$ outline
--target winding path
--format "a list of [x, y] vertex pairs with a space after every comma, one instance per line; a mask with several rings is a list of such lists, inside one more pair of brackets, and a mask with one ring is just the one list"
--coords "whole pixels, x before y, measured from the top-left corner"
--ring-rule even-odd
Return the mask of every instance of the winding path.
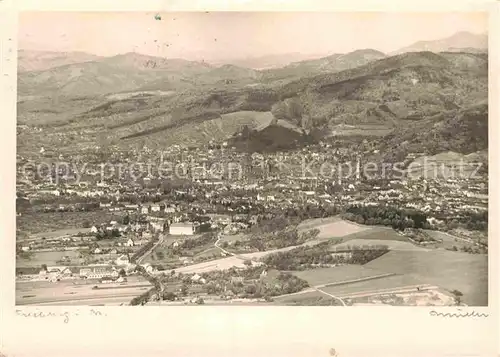
[[343, 299], [341, 298], [326, 292], [318, 288], [314, 287], [313, 289], [317, 291], [334, 299], [338, 301], [343, 305], [341, 306], [347, 306]]

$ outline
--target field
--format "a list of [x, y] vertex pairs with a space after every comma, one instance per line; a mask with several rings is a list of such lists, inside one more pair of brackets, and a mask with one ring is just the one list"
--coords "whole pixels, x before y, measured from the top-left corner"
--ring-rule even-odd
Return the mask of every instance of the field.
[[319, 229], [320, 231], [317, 240], [327, 240], [333, 238], [342, 238], [342, 242], [334, 247], [341, 249], [350, 246], [359, 246], [386, 245], [389, 249], [400, 250], [422, 250], [424, 249], [409, 242], [406, 238], [390, 228], [373, 226], [365, 226], [342, 220], [336, 216], [331, 218], [307, 220], [303, 222], [299, 225], [299, 230], [303, 231], [313, 229]]
[[207, 272], [217, 270], [226, 270], [232, 267], [236, 267], [241, 268], [245, 267], [244, 260], [237, 257], [227, 257], [225, 258], [219, 259], [212, 261], [208, 261], [187, 266], [175, 269], [176, 272], [186, 274]]
[[[42, 264], [45, 264], [49, 266], [54, 265], [62, 265], [56, 262], [60, 260], [65, 256], [70, 257], [71, 261], [71, 265], [75, 265], [82, 264], [83, 260], [79, 258], [79, 251], [67, 250], [69, 251], [56, 251], [40, 252], [36, 252], [28, 259], [17, 257], [16, 264], [17, 267], [41, 267]], [[69, 264], [65, 263], [64, 266]]]
[[90, 228], [71, 228], [69, 229], [62, 229], [53, 231], [43, 232], [32, 234], [29, 237], [29, 239], [35, 239], [33, 240], [45, 238], [48, 239], [58, 238], [70, 235], [75, 235], [79, 233], [88, 233], [90, 232]]
[[[42, 281], [38, 282], [16, 282], [16, 305], [98, 305], [107, 304], [128, 303], [132, 298], [141, 294], [151, 288], [150, 283], [139, 277], [129, 277], [127, 283], [117, 284], [101, 284], [96, 281], [89, 281], [76, 279], [62, 281], [55, 283]], [[98, 289], [93, 289], [94, 286], [98, 286]]]
[[331, 135], [336, 136], [384, 136], [392, 132], [393, 128], [389, 125], [385, 126], [379, 125], [359, 125], [354, 126], [344, 125], [339, 125], [333, 128]]
[[215, 247], [212, 247], [207, 249], [202, 251], [203, 252], [198, 253], [193, 256], [194, 259], [205, 258], [211, 258], [215, 256], [220, 257], [221, 255], [221, 251], [220, 249]]
[[[395, 241], [408, 242], [407, 238], [399, 234], [394, 230], [392, 228], [376, 226], [366, 226], [350, 223], [356, 226], [365, 227], [367, 228], [362, 231], [357, 232], [344, 236], [343, 239], [344, 242], [355, 239], [380, 240], [388, 241], [390, 240]], [[386, 244], [384, 241], [384, 243], [380, 242], [379, 244]]]
[[375, 292], [384, 289], [395, 289], [424, 284], [422, 281], [409, 275], [395, 275], [387, 277], [345, 284], [328, 286], [320, 289], [330, 294], [341, 297], [351, 294]]
[[487, 255], [472, 254], [457, 252], [453, 252], [442, 250], [434, 250], [430, 251], [392, 251], [372, 261], [364, 266], [375, 269], [379, 271], [392, 272], [399, 274], [410, 274], [426, 283], [436, 285], [449, 291], [457, 289], [463, 293], [463, 300], [465, 304], [476, 306], [487, 306], [488, 302], [488, 259]]
[[398, 241], [394, 240], [372, 239], [363, 239], [352, 239], [342, 243], [334, 246], [334, 248], [341, 250], [346, 249], [351, 246], [355, 246], [365, 248], [372, 246], [381, 245], [387, 246], [389, 250], [395, 250], [422, 251], [422, 250], [426, 251], [426, 249], [417, 246], [409, 242]]
[[296, 294], [292, 294], [284, 296], [274, 298], [274, 304], [282, 306], [285, 305], [315, 306], [321, 305], [322, 306], [327, 306], [331, 305], [338, 306], [339, 304], [338, 300], [325, 295], [317, 291], [310, 291], [302, 293]]
[[430, 235], [433, 238], [442, 240], [442, 243], [438, 243], [437, 246], [438, 247], [446, 249], [452, 249], [454, 246], [458, 249], [465, 248], [474, 247], [475, 245], [465, 241], [465, 240], [460, 239], [456, 239], [452, 236], [443, 232], [430, 230], [427, 230], [426, 233]]
[[312, 286], [324, 285], [329, 284], [338, 283], [351, 280], [375, 277], [386, 274], [386, 273], [377, 271], [372, 269], [368, 269], [359, 265], [345, 265], [341, 266], [328, 268], [308, 269], [310, 270], [291, 272], [296, 276], [307, 281]]
[[328, 218], [323, 218], [307, 220], [303, 222], [298, 226], [298, 230], [301, 232], [308, 230], [317, 229], [320, 231], [317, 238], [322, 240], [326, 239], [342, 237], [369, 229], [370, 227], [353, 224], [347, 221], [342, 220], [338, 217], [332, 217]]
[[231, 242], [240, 241], [244, 241], [249, 239], [249, 236], [245, 234], [237, 234], [233, 235], [223, 235], [221, 238], [220, 242]]
[[[167, 142], [171, 145], [175, 144], [180, 145], [197, 146], [201, 144], [210, 142], [212, 140], [219, 142], [228, 139], [236, 133], [241, 131], [245, 125], [251, 129], [255, 129], [269, 125], [274, 117], [270, 112], [244, 111], [238, 111], [236, 112], [219, 115], [214, 114], [215, 118], [208, 117], [203, 120], [194, 120], [186, 121], [178, 125], [162, 130], [161, 125], [166, 126], [163, 122], [159, 127], [160, 129], [156, 130], [152, 134], [148, 135], [149, 145], [153, 146], [162, 146]], [[149, 120], [147, 124], [151, 125], [153, 121]]]

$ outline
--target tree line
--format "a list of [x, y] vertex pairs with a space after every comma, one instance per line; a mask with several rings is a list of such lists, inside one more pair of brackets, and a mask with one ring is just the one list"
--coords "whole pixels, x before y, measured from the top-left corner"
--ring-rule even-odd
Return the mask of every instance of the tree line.
[[370, 206], [354, 205], [347, 208], [344, 214], [342, 214], [342, 218], [348, 220], [361, 224], [372, 225], [380, 225], [389, 226], [397, 230], [403, 230], [407, 228], [430, 228], [430, 225], [427, 221], [427, 215], [424, 213], [416, 210], [402, 209], [392, 206]]
[[312, 247], [300, 247], [289, 251], [270, 254], [261, 260], [268, 266], [280, 270], [303, 270], [321, 266], [326, 266], [342, 264], [356, 264], [363, 265], [381, 256], [389, 251], [387, 247], [382, 245], [378, 246], [373, 246], [366, 249], [356, 246], [351, 247], [342, 251], [333, 251], [329, 250], [330, 242], [325, 242]]

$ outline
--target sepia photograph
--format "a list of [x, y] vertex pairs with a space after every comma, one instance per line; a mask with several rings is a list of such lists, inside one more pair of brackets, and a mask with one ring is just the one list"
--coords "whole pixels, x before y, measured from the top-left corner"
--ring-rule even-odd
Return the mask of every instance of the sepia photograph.
[[344, 306], [409, 306], [488, 307], [488, 12], [92, 12], [19, 12], [17, 45], [16, 230], [15, 306]]

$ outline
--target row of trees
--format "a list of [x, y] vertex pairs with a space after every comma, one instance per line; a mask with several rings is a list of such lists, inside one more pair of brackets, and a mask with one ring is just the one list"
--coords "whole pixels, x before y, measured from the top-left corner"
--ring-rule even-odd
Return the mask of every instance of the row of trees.
[[488, 230], [488, 211], [486, 211], [479, 213], [471, 212], [465, 213], [464, 218], [463, 217], [462, 222], [468, 230], [486, 231]]
[[136, 262], [138, 258], [139, 258], [154, 246], [154, 245], [158, 239], [159, 238], [155, 236], [152, 240], [149, 241], [145, 244], [141, 246], [140, 247], [131, 257], [130, 260], [132, 263]]
[[247, 248], [244, 250], [251, 250], [264, 251], [272, 249], [278, 249], [287, 247], [300, 245], [317, 237], [319, 230], [315, 229], [300, 233], [296, 228], [287, 229], [277, 232], [265, 234], [253, 234], [249, 240], [241, 241], [235, 241], [232, 246], [236, 249]]
[[[207, 293], [213, 295], [226, 294], [229, 292], [235, 296], [245, 298], [264, 298], [268, 299], [274, 296], [288, 294], [300, 291], [309, 286], [306, 281], [288, 273], [279, 273], [275, 276], [269, 278], [261, 274], [267, 269], [263, 267], [250, 267], [243, 271], [237, 271], [233, 269], [202, 274], [209, 282], [205, 286]], [[238, 277], [242, 279], [232, 279]]]
[[311, 247], [302, 247], [294, 249], [290, 251], [271, 254], [262, 259], [267, 266], [280, 270], [302, 270], [323, 265], [327, 266], [334, 264], [365, 264], [379, 257], [388, 252], [387, 246], [376, 246], [365, 249], [355, 246], [352, 247], [348, 250], [341, 252], [333, 252], [328, 250], [329, 243], [327, 242]]
[[131, 300], [130, 305], [134, 306], [141, 305], [145, 305], [156, 292], [156, 290], [155, 288], [151, 288], [151, 289], [145, 292], [139, 296], [135, 297]]
[[426, 214], [420, 211], [403, 209], [391, 206], [366, 206], [356, 205], [348, 207], [342, 215], [342, 218], [361, 224], [390, 226], [395, 229], [399, 230], [403, 230], [407, 228], [430, 228]]
[[488, 252], [488, 247], [486, 246], [464, 246], [460, 247], [460, 249], [455, 246], [452, 247], [447, 250], [455, 251], [459, 251], [471, 254], [487, 254]]
[[121, 235], [120, 231], [117, 229], [107, 230], [109, 229], [105, 229], [103, 230], [99, 230], [99, 231], [95, 233], [95, 236], [98, 241], [106, 239], [110, 239], [119, 238]]

